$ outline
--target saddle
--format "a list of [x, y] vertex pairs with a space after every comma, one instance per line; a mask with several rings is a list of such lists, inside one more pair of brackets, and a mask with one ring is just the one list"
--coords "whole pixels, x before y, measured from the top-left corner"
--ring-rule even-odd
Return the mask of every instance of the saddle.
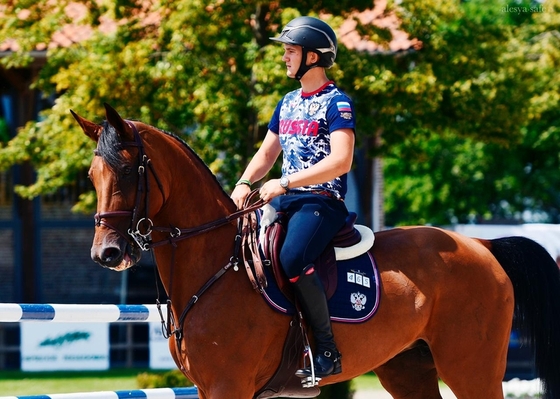
[[[356, 226], [357, 214], [354, 212], [350, 212], [343, 227], [339, 231], [320, 256], [315, 262], [315, 268], [324, 286], [327, 298], [330, 299], [336, 290], [337, 284], [337, 276], [336, 261], [346, 259], [360, 255], [370, 249], [373, 244], [374, 236], [369, 228], [362, 226]], [[261, 229], [264, 228], [264, 232], [261, 236], [261, 248], [264, 258], [270, 260], [274, 277], [282, 293], [293, 302], [294, 294], [292, 287], [282, 268], [279, 256], [286, 234], [286, 215], [279, 211], [272, 222], [267, 225], [261, 224]], [[267, 211], [263, 212], [263, 221]]]
[[[270, 204], [264, 204], [260, 210], [246, 213], [238, 220], [238, 245], [236, 253], [240, 250], [245, 268], [250, 281], [254, 289], [262, 293], [268, 284], [264, 270], [264, 266], [271, 266], [276, 281], [281, 291], [290, 301], [294, 302], [294, 294], [288, 279], [281, 266], [279, 255], [286, 233], [286, 215], [276, 211]], [[373, 245], [375, 237], [372, 230], [365, 226], [356, 225], [357, 216], [356, 212], [349, 212], [346, 222], [320, 256], [315, 262], [315, 269], [321, 279], [327, 295], [327, 299], [331, 298], [337, 286], [336, 260], [344, 260], [354, 258], [367, 252]], [[258, 190], [253, 190], [245, 200], [244, 208], [248, 208], [258, 194]]]

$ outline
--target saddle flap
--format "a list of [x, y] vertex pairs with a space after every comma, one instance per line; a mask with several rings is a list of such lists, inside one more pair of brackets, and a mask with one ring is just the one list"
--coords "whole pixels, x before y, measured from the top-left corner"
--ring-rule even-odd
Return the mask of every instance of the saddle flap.
[[261, 248], [263, 252], [264, 258], [270, 260], [272, 268], [273, 274], [278, 284], [279, 288], [284, 295], [293, 302], [294, 298], [294, 294], [289, 282], [289, 281], [282, 268], [279, 256], [281, 247], [283, 245], [286, 233], [285, 222], [285, 214], [278, 212], [274, 220], [265, 227], [265, 231], [262, 237]]
[[316, 398], [320, 393], [320, 388], [316, 387], [308, 388], [302, 388], [301, 379], [295, 376], [295, 371], [299, 368], [302, 355], [304, 348], [304, 343], [307, 339], [304, 336], [305, 333], [301, 327], [298, 316], [292, 317], [283, 348], [281, 361], [273, 377], [255, 394], [254, 398], [259, 399], [285, 397], [308, 398]]

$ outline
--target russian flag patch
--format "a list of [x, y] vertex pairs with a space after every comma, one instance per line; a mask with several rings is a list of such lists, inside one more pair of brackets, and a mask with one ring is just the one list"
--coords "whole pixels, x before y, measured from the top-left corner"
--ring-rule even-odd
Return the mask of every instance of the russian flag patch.
[[340, 113], [341, 112], [351, 112], [351, 107], [349, 102], [337, 102], [337, 107]]

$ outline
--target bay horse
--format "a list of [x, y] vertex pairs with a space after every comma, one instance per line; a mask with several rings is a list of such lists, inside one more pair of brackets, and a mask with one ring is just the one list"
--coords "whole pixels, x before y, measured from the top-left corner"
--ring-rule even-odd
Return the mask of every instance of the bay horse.
[[[290, 318], [271, 309], [232, 261], [236, 246], [238, 209], [210, 170], [185, 142], [174, 135], [137, 121], [124, 120], [110, 105], [105, 105], [106, 120], [99, 125], [71, 112], [87, 136], [97, 143], [89, 174], [97, 194], [97, 210], [91, 255], [93, 260], [110, 269], [120, 271], [130, 268], [139, 260], [142, 249], [153, 248], [159, 274], [170, 301], [170, 349], [175, 362], [185, 375], [198, 386], [200, 399], [250, 399], [269, 380], [279, 364]], [[526, 238], [514, 237], [490, 240], [471, 238], [435, 227], [415, 226], [380, 231], [370, 252], [378, 264], [381, 283], [380, 306], [374, 318], [359, 324], [333, 323], [334, 334], [344, 359], [342, 373], [322, 380], [321, 385], [348, 380], [373, 370], [385, 388], [395, 399], [441, 399], [437, 378], [444, 381], [459, 399], [503, 399], [502, 382], [505, 373], [508, 344], [514, 317], [534, 351], [536, 368], [546, 398], [560, 399], [560, 272], [554, 260], [540, 245]]]

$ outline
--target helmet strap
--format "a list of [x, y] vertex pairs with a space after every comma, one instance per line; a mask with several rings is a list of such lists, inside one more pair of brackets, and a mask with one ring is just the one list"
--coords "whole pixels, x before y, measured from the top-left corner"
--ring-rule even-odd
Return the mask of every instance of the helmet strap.
[[300, 65], [297, 72], [296, 71], [295, 80], [300, 81], [305, 74], [306, 73], [311, 69], [317, 67], [320, 60], [310, 65], [307, 65], [307, 61], [308, 49], [302, 46], [302, 55]]

